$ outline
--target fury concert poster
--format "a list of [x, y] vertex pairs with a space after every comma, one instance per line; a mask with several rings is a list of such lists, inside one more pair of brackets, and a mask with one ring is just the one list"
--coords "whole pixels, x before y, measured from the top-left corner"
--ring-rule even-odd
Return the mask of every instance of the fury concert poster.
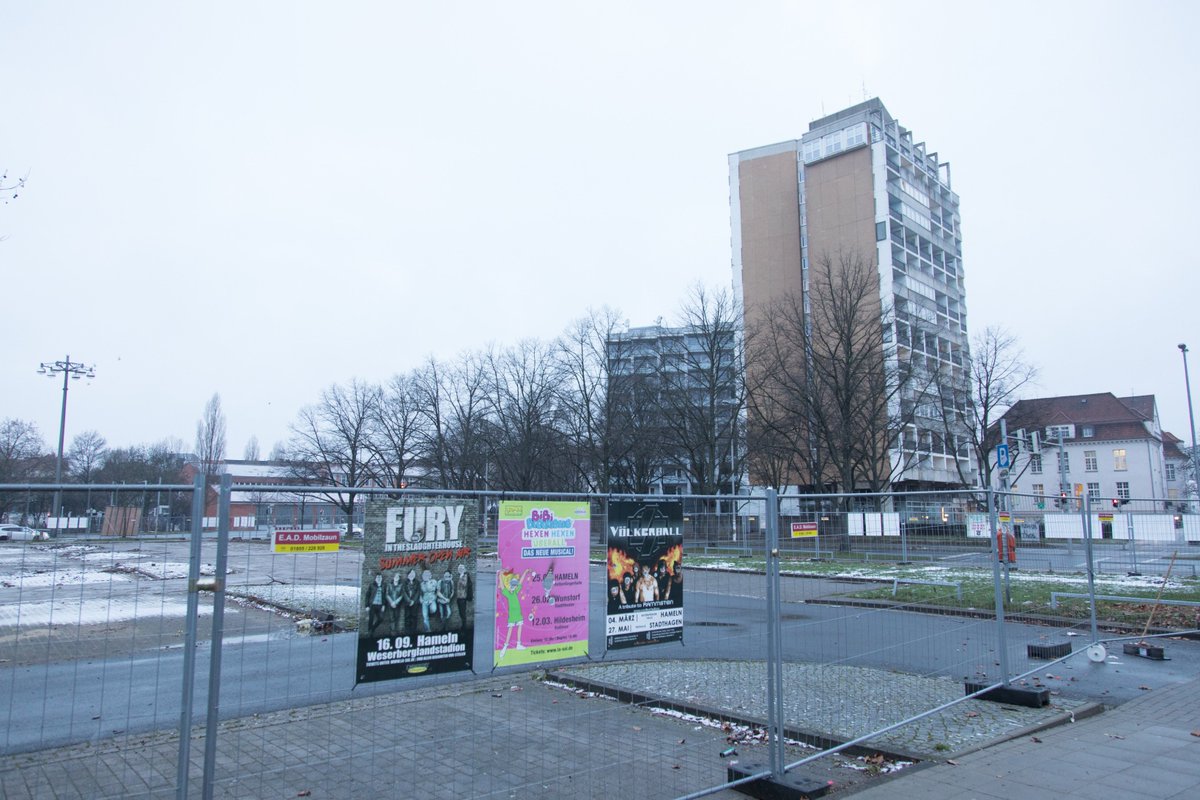
[[612, 501], [609, 505], [607, 545], [607, 590], [606, 642], [609, 649], [683, 640], [682, 504], [678, 501], [649, 500], [645, 501]]
[[590, 540], [590, 510], [587, 502], [532, 502], [505, 501], [500, 504], [498, 535], [499, 566], [496, 578], [496, 591], [493, 662], [496, 667], [551, 661], [588, 655], [588, 615], [587, 576]]
[[367, 507], [364, 528], [364, 555], [361, 592], [356, 684], [418, 675], [472, 669], [476, 572], [476, 540], [479, 529], [478, 502], [459, 498], [408, 497], [398, 500], [386, 499], [372, 500]]

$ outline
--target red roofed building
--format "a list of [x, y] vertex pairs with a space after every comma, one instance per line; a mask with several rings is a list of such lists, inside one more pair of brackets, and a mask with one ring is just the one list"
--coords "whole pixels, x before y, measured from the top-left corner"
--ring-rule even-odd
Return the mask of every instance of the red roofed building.
[[1021, 400], [1005, 414], [1011, 445], [1016, 450], [1009, 473], [1010, 487], [1016, 492], [1052, 496], [1064, 491], [1073, 496], [1083, 491], [1095, 502], [1154, 499], [1183, 500], [1187, 493], [1186, 456], [1177, 437], [1161, 429], [1154, 395], [1142, 395], [1120, 398], [1108, 392]]

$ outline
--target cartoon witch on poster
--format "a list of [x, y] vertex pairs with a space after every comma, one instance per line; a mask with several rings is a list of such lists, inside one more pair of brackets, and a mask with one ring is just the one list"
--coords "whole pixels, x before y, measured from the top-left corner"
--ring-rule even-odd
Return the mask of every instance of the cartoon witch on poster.
[[[509, 648], [515, 630], [516, 640], [515, 649], [524, 650], [522, 635], [525, 619], [525, 615], [521, 605], [520, 592], [532, 572], [528, 568], [519, 574], [505, 567], [497, 574], [497, 584], [498, 592], [507, 605], [507, 617], [506, 634], [502, 645], [496, 656], [497, 665], [502, 662]], [[497, 603], [497, 632], [499, 632], [500, 604]]]

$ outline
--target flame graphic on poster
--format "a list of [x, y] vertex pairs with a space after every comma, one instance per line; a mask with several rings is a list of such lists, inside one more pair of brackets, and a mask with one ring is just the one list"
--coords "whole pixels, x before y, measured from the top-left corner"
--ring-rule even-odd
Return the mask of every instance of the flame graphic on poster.
[[621, 581], [622, 576], [626, 573], [634, 574], [637, 572], [635, 559], [623, 551], [617, 548], [610, 547], [608, 550], [608, 575], [611, 580]]

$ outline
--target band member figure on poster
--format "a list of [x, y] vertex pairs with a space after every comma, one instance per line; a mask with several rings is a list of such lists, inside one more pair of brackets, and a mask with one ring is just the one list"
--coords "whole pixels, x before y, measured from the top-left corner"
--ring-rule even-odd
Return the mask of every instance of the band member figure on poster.
[[525, 615], [520, 603], [519, 593], [525, 582], [532, 575], [531, 570], [527, 569], [518, 575], [510, 569], [504, 568], [497, 576], [497, 587], [507, 603], [507, 630], [505, 640], [497, 659], [502, 659], [509, 648], [515, 627], [516, 631], [516, 642], [515, 649], [520, 650], [525, 649], [521, 641]]
[[672, 585], [671, 594], [671, 598], [674, 606], [681, 606], [683, 603], [683, 557], [681, 553], [678, 559], [675, 563], [671, 581]]
[[458, 609], [460, 621], [460, 630], [465, 629], [469, 620], [468, 614], [467, 603], [473, 599], [473, 588], [471, 577], [464, 564], [458, 564], [458, 573], [454, 583], [454, 595]]
[[622, 580], [619, 591], [620, 605], [628, 605], [636, 602], [633, 577], [629, 572], [625, 572], [622, 577]]
[[448, 629], [451, 616], [451, 603], [454, 598], [454, 582], [450, 570], [446, 569], [438, 583], [437, 594], [437, 602], [439, 615], [443, 631]]
[[427, 633], [431, 632], [430, 619], [430, 613], [437, 613], [437, 594], [438, 582], [433, 578], [431, 570], [425, 569], [421, 577], [421, 612], [424, 629]]
[[410, 569], [402, 586], [402, 602], [404, 610], [405, 624], [405, 631], [414, 635], [417, 631], [420, 597], [421, 593], [420, 584], [416, 577], [416, 569]]
[[399, 635], [403, 632], [402, 623], [403, 605], [402, 607], [403, 589], [401, 582], [401, 575], [399, 571], [392, 573], [392, 580], [386, 584], [384, 599], [386, 608], [389, 612], [391, 631], [393, 636]]
[[671, 595], [672, 577], [669, 572], [665, 560], [659, 560], [655, 577], [658, 589], [658, 599], [663, 600], [671, 600]]
[[619, 613], [621, 602], [621, 586], [619, 582], [615, 580], [609, 580], [608, 585], [608, 605], [607, 614], [612, 615]]
[[369, 585], [364, 600], [364, 604], [368, 611], [368, 620], [367, 627], [369, 635], [374, 635], [375, 630], [383, 620], [383, 611], [385, 600], [385, 590], [382, 573], [376, 573], [372, 581]]
[[651, 602], [659, 599], [657, 582], [650, 572], [650, 567], [646, 564], [641, 564], [641, 576], [637, 582], [635, 603]]

